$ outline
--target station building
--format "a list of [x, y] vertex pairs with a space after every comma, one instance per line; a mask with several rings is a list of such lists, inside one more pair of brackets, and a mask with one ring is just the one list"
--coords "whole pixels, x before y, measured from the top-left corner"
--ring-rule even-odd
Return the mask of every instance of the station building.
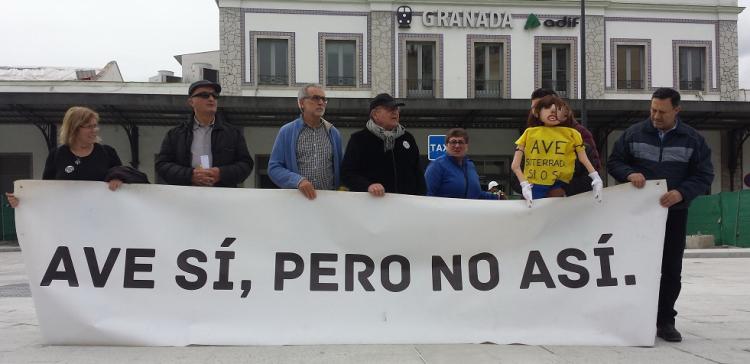
[[[495, 179], [508, 191], [513, 143], [525, 126], [531, 92], [539, 86], [554, 89], [580, 111], [585, 88], [588, 127], [595, 136], [603, 158], [624, 128], [648, 117], [650, 96], [657, 87], [674, 87], [684, 96], [682, 120], [700, 130], [710, 144], [716, 176], [711, 193], [748, 188], [742, 178], [750, 173], [750, 147], [743, 148], [750, 133], [750, 106], [738, 84], [737, 18], [742, 9], [732, 0], [695, 0], [589, 1], [582, 19], [579, 1], [546, 1], [500, 0], [395, 2], [382, 0], [310, 1], [273, 1], [217, 0], [220, 16], [220, 50], [181, 56], [184, 83], [151, 83], [0, 81], [0, 159], [14, 154], [29, 176], [40, 179], [47, 148], [54, 143], [54, 127], [67, 107], [78, 103], [92, 106], [103, 116], [103, 141], [117, 148], [123, 161], [137, 166], [156, 182], [153, 161], [166, 130], [187, 117], [186, 94], [188, 80], [215, 77], [222, 85], [221, 113], [230, 122], [242, 127], [257, 166], [244, 187], [272, 187], [265, 168], [279, 126], [297, 117], [296, 98], [298, 89], [308, 83], [322, 83], [331, 99], [325, 117], [340, 129], [345, 140], [366, 123], [368, 98], [385, 91], [406, 102], [401, 121], [416, 137], [427, 163], [428, 135], [445, 133], [451, 127], [466, 127], [471, 137], [469, 154], [477, 165], [483, 184]], [[580, 35], [585, 21], [585, 43]]]

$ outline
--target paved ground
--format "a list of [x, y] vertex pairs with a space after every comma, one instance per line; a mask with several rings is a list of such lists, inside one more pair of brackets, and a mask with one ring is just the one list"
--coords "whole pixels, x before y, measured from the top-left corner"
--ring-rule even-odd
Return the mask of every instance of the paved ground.
[[677, 307], [679, 313], [677, 325], [686, 339], [680, 344], [670, 344], [657, 339], [655, 347], [597, 347], [563, 346], [485, 345], [356, 345], [248, 347], [218, 347], [198, 346], [179, 348], [54, 346], [43, 345], [27, 283], [20, 252], [0, 249], [0, 363], [109, 363], [128, 362], [151, 363], [228, 363], [251, 362], [288, 363], [499, 363], [750, 363], [750, 260], [744, 252], [735, 253], [733, 258], [689, 258], [684, 261], [683, 292]]

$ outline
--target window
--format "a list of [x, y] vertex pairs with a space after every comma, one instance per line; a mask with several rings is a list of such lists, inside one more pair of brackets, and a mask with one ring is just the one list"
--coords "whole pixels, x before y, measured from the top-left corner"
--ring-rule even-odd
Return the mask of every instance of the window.
[[617, 89], [644, 89], [645, 85], [645, 79], [644, 74], [645, 66], [645, 47], [638, 45], [617, 45]]
[[356, 86], [357, 82], [355, 70], [356, 68], [356, 41], [340, 40], [328, 40], [325, 42], [326, 56], [326, 86]]
[[202, 79], [207, 80], [218, 83], [219, 82], [218, 71], [218, 70], [207, 68], [203, 68], [202, 71], [203, 75]]
[[407, 97], [435, 97], [435, 83], [436, 79], [435, 75], [435, 43], [431, 42], [407, 42], [406, 45], [407, 50], [406, 75]]
[[257, 54], [258, 84], [265, 85], [289, 85], [288, 60], [288, 39], [258, 39], [257, 44]]
[[554, 90], [562, 97], [569, 97], [568, 93], [570, 80], [570, 44], [542, 44], [542, 87]]
[[474, 85], [475, 97], [492, 97], [497, 98], [502, 97], [504, 65], [503, 64], [503, 44], [499, 43], [474, 43]]
[[679, 47], [679, 89], [684, 90], [705, 90], [706, 62], [706, 48], [702, 47]]

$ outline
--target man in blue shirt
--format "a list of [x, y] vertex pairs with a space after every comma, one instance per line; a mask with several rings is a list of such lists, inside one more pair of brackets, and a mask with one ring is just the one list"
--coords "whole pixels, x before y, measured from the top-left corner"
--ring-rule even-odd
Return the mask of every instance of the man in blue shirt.
[[337, 129], [329, 122], [323, 119], [328, 100], [322, 86], [317, 84], [308, 84], [300, 89], [298, 96], [298, 104], [301, 114], [298, 118], [282, 126], [274, 143], [269, 161], [268, 172], [272, 181], [280, 188], [296, 188], [306, 197], [311, 200], [316, 199], [316, 190], [335, 190], [340, 185], [340, 165], [342, 158], [342, 150], [341, 137]]

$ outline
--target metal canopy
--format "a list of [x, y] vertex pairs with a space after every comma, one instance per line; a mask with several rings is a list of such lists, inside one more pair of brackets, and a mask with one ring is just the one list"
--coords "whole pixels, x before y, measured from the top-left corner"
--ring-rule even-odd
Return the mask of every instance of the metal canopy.
[[[0, 124], [30, 124], [59, 123], [67, 109], [74, 105], [85, 105], [93, 108], [101, 115], [103, 123], [142, 126], [168, 126], [184, 121], [191, 111], [186, 103], [187, 97], [181, 95], [114, 94], [87, 93], [0, 93]], [[402, 109], [401, 120], [409, 128], [446, 128], [459, 126], [467, 128], [524, 128], [528, 113], [529, 101], [524, 99], [403, 99], [406, 104]], [[245, 97], [229, 96], [220, 98], [220, 111], [228, 122], [240, 126], [279, 126], [297, 117], [296, 98], [280, 97]], [[695, 128], [709, 130], [726, 130], [750, 128], [750, 102], [709, 102], [687, 101], [682, 103], [681, 119]], [[621, 129], [648, 117], [650, 102], [646, 100], [587, 100], [589, 129]], [[361, 127], [368, 118], [369, 99], [332, 99], [328, 105], [325, 118], [340, 127]], [[579, 109], [579, 100], [569, 100], [573, 109]]]

